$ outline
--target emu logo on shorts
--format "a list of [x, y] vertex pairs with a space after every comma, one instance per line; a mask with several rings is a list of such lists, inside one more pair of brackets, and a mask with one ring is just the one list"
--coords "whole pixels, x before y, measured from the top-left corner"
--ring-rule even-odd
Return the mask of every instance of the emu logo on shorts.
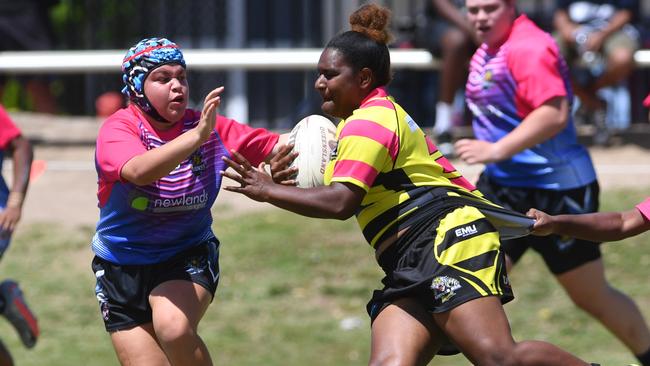
[[430, 287], [433, 291], [435, 300], [441, 300], [441, 304], [446, 302], [456, 295], [456, 291], [462, 287], [460, 283], [457, 279], [447, 276], [440, 276], [433, 279]]
[[461, 238], [466, 237], [470, 235], [476, 234], [478, 231], [475, 224], [471, 225], [459, 228], [455, 230], [455, 234], [457, 238]]

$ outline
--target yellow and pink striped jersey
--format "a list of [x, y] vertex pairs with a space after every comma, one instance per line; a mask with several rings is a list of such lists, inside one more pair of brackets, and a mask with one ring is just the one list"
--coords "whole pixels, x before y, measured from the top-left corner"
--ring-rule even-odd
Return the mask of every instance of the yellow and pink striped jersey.
[[366, 97], [359, 108], [349, 117], [338, 124], [337, 131], [338, 144], [331, 157], [325, 173], [325, 184], [329, 185], [333, 182], [343, 182], [359, 186], [367, 192], [357, 213], [357, 220], [365, 238], [373, 247], [384, 239], [386, 233], [398, 231], [400, 222], [422, 206], [415, 200], [435, 187], [446, 187], [453, 191], [463, 191], [482, 201], [489, 203], [476, 188], [463, 177], [438, 150], [413, 119], [389, 96], [384, 88], [377, 88]]

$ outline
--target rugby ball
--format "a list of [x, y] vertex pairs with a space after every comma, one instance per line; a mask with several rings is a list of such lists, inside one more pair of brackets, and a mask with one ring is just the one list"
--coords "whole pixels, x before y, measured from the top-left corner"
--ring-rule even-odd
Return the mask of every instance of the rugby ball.
[[292, 178], [296, 180], [298, 187], [309, 188], [324, 185], [324, 174], [332, 151], [336, 145], [336, 127], [330, 120], [323, 116], [319, 115], [310, 115], [299, 121], [289, 134], [288, 143], [294, 145], [293, 150], [298, 152], [299, 154], [290, 165], [298, 168], [298, 174]]

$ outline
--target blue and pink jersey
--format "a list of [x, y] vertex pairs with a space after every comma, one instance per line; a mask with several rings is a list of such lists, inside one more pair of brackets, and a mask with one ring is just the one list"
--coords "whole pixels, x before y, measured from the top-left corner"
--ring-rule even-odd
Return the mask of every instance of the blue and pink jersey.
[[[13, 122], [10, 117], [2, 106], [0, 106], [0, 171], [2, 170], [2, 166], [4, 159], [4, 153], [7, 147], [12, 140], [21, 135], [21, 132]], [[4, 209], [9, 193], [9, 189], [3, 177], [0, 174], [0, 207]]]
[[122, 168], [130, 159], [151, 149], [157, 148], [196, 126], [200, 117], [200, 111], [187, 110], [184, 117], [168, 131], [155, 130], [133, 105], [115, 113], [103, 123], [98, 136], [96, 150], [96, 167], [98, 174], [98, 194], [100, 215], [92, 245], [96, 255], [108, 261], [119, 264], [148, 264], [163, 261], [184, 250], [215, 236], [211, 230], [212, 218], [210, 210], [217, 196], [221, 183], [220, 171], [228, 168], [220, 157], [229, 155], [229, 150], [234, 149], [242, 154], [256, 166], [270, 154], [278, 139], [278, 135], [262, 129], [255, 129], [218, 115], [214, 133], [204, 144], [163, 178], [147, 186], [138, 186], [122, 179], [120, 173]]
[[[470, 71], [466, 87], [466, 101], [474, 115], [473, 126], [476, 139], [495, 142], [512, 131], [534, 110], [555, 97], [566, 97], [572, 105], [573, 98], [567, 66], [560, 55], [557, 45], [550, 35], [544, 32], [525, 16], [521, 15], [515, 20], [511, 32], [505, 42], [497, 48], [489, 48], [485, 43], [477, 50], [471, 60]], [[555, 136], [504, 161], [486, 165], [485, 173], [498, 185], [557, 190], [566, 190], [584, 186], [594, 181], [596, 177], [591, 159], [586, 149], [577, 143], [576, 132], [571, 118], [567, 127]]]

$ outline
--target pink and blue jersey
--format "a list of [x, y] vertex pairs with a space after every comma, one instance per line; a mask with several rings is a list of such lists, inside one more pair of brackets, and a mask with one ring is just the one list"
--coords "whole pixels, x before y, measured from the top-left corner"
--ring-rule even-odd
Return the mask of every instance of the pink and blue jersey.
[[[572, 105], [573, 98], [567, 66], [560, 54], [557, 45], [550, 35], [544, 32], [525, 16], [521, 15], [515, 21], [510, 34], [504, 43], [496, 48], [489, 48], [485, 43], [477, 50], [471, 60], [466, 90], [467, 103], [474, 116], [473, 127], [476, 138], [485, 141], [496, 142], [515, 129], [527, 115], [554, 97], [566, 97]], [[566, 190], [581, 187], [593, 182], [596, 177], [591, 159], [586, 149], [577, 143], [576, 132], [571, 118], [566, 128], [553, 137], [531, 148], [524, 150], [507, 160], [486, 165], [485, 173], [490, 179], [503, 186], [509, 186], [556, 190]]]
[[[2, 166], [5, 155], [4, 152], [11, 141], [21, 135], [21, 132], [13, 122], [2, 106], [0, 106], [0, 171], [2, 170]], [[0, 208], [4, 208], [9, 194], [9, 189], [3, 177], [0, 174]]]
[[125, 163], [134, 157], [162, 145], [196, 126], [200, 117], [200, 112], [188, 109], [183, 118], [167, 131], [155, 130], [133, 105], [115, 113], [104, 122], [98, 135], [95, 158], [98, 175], [98, 194], [100, 215], [92, 245], [95, 254], [108, 261], [122, 265], [158, 263], [171, 257], [175, 254], [213, 237], [211, 208], [217, 196], [222, 178], [219, 172], [228, 168], [220, 157], [230, 156], [229, 151], [233, 149], [239, 152], [256, 166], [270, 154], [278, 139], [278, 135], [262, 129], [256, 129], [218, 115], [215, 129], [210, 138], [198, 149], [163, 178], [147, 186], [138, 186], [122, 179], [120, 172]]

